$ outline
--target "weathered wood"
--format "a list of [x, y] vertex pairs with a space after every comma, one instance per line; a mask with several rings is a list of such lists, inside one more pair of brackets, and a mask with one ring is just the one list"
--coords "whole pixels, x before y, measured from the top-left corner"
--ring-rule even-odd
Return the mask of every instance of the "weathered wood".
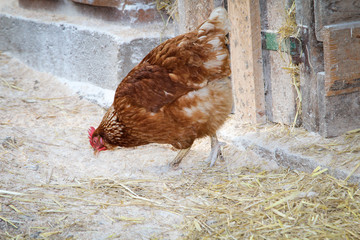
[[315, 0], [314, 4], [315, 26], [317, 39], [320, 41], [324, 41], [324, 26], [332, 24], [337, 24], [342, 22], [346, 22], [360, 20], [360, 0]]
[[143, 4], [150, 4], [154, 2], [153, 0], [70, 0], [77, 3], [78, 3], [90, 5], [94, 6], [113, 7], [117, 8], [118, 6], [122, 11], [123, 9], [121, 8], [125, 8], [126, 5]]
[[319, 97], [318, 89], [317, 72], [324, 72], [323, 59], [323, 44], [317, 40], [315, 33], [314, 20], [314, 0], [305, 1], [301, 0], [296, 0], [296, 20], [300, 30], [300, 38], [302, 42], [303, 62], [300, 66], [300, 87], [302, 98], [302, 123], [305, 129], [309, 131], [318, 132], [319, 130], [319, 105], [318, 101]]
[[[304, 57], [303, 62], [300, 66], [300, 75], [302, 99], [302, 113], [303, 125], [307, 130], [317, 132], [326, 137], [330, 137], [337, 136], [349, 130], [360, 127], [360, 92], [353, 92], [353, 93], [328, 96], [325, 87], [326, 78], [331, 79], [329, 74], [325, 75], [324, 64], [324, 60], [327, 68], [327, 72], [331, 72], [331, 62], [346, 55], [350, 56], [354, 53], [349, 53], [349, 49], [337, 53], [332, 49], [329, 41], [319, 42], [315, 34], [320, 32], [315, 30], [314, 21], [315, 23], [314, 13], [319, 14], [319, 9], [318, 7], [319, 1], [315, 0], [315, 5], [312, 0], [308, 1], [296, 0], [297, 22], [300, 28]], [[322, 21], [328, 21], [332, 23], [338, 18], [331, 17], [329, 13], [323, 13], [324, 17]], [[345, 39], [348, 38], [348, 34], [342, 35], [337, 36], [338, 44]], [[351, 67], [350, 72], [359, 67], [359, 63], [354, 64], [354, 62], [344, 68]], [[332, 67], [341, 67], [342, 63], [338, 64], [334, 61]], [[327, 29], [322, 27], [321, 32]], [[346, 61], [352, 61], [355, 59], [348, 59]], [[331, 0], [327, 3], [335, 3]], [[316, 21], [320, 21], [318, 16]], [[334, 71], [333, 74], [338, 74]], [[350, 1], [343, 1], [348, 3]]]
[[360, 21], [350, 23], [333, 25], [324, 27], [324, 54], [325, 76], [325, 92], [326, 96], [330, 96], [360, 91]]
[[178, 0], [179, 24], [179, 33], [182, 34], [193, 30], [197, 27], [204, 21], [208, 18], [214, 8], [214, 1], [202, 0]]
[[319, 132], [322, 136], [327, 137], [332, 137], [341, 135], [350, 130], [356, 129], [360, 127], [360, 91], [350, 93], [331, 96], [325, 96], [325, 73], [321, 72], [317, 74], [317, 82], [319, 97]]
[[232, 28], [230, 36], [232, 74], [235, 106], [235, 114], [240, 121], [245, 122], [259, 123], [266, 121], [265, 112], [264, 87], [262, 64], [261, 33], [259, 0], [241, 0], [243, 1], [230, 0], [228, 4], [230, 20], [232, 24]]
[[[288, 62], [284, 61], [288, 56], [286, 52], [281, 53], [271, 50], [277, 50], [278, 46], [278, 42], [269, 49], [264, 43], [262, 53], [263, 63], [263, 73], [265, 92], [265, 106], [267, 119], [270, 121], [290, 125], [293, 123], [296, 112], [296, 92], [294, 87], [292, 84], [292, 79], [290, 74], [283, 68], [288, 66]], [[269, 0], [260, 0], [261, 19], [262, 31], [266, 44], [266, 36], [276, 35], [276, 42], [278, 39], [278, 31], [284, 23], [286, 19], [286, 8], [290, 6], [289, 1]]]
[[119, 7], [121, 2], [121, 0], [73, 0], [71, 1], [75, 2], [89, 5], [98, 6], [115, 7]]

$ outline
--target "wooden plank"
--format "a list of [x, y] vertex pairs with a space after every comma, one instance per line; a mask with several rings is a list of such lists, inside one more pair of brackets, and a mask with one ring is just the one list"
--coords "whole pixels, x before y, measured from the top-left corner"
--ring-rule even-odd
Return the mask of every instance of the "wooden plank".
[[135, 6], [135, 4], [143, 4], [148, 5], [154, 2], [153, 0], [72, 0], [73, 2], [90, 5], [94, 6], [111, 7], [119, 8], [121, 10], [125, 10], [123, 9], [127, 6]]
[[189, 32], [193, 30], [197, 27], [210, 16], [211, 13], [214, 8], [214, 1], [202, 0], [178, 0], [179, 23], [179, 33], [181, 34]]
[[324, 27], [324, 54], [325, 76], [325, 88], [326, 96], [330, 96], [360, 91], [360, 21], [351, 23], [332, 25]]
[[[296, 92], [292, 83], [291, 75], [283, 68], [288, 66], [288, 58], [285, 52], [281, 53], [277, 51], [268, 51], [271, 50], [278, 50], [278, 31], [286, 20], [286, 10], [293, 4], [289, 1], [269, 0], [260, 0], [261, 21], [263, 40], [262, 51], [263, 71], [265, 100], [265, 108], [266, 116], [268, 121], [291, 125], [294, 120], [296, 112]], [[276, 41], [276, 43], [271, 44], [272, 41]]]
[[319, 72], [317, 77], [317, 81], [319, 102], [319, 132], [322, 136], [327, 137], [333, 137], [341, 135], [350, 130], [356, 129], [360, 128], [360, 91], [351, 93], [331, 96], [325, 96], [325, 72]]
[[74, 2], [84, 4], [95, 6], [113, 7], [119, 7], [121, 2], [120, 0], [71, 0]]
[[334, 24], [351, 21], [360, 21], [360, 1], [358, 0], [314, 0], [314, 8], [315, 22], [316, 36], [319, 41], [323, 41], [324, 37], [323, 38], [324, 30], [324, 26]]
[[234, 95], [235, 113], [236, 117], [243, 122], [262, 123], [266, 121], [265, 110], [264, 87], [262, 63], [261, 33], [260, 16], [259, 0], [244, 0], [240, 1], [234, 0], [230, 0], [228, 3], [229, 16], [232, 26], [230, 37], [232, 75]]
[[302, 1], [304, 0], [295, 0], [296, 6], [296, 19], [300, 32], [300, 38], [302, 41], [303, 63], [299, 64], [300, 70], [300, 86], [302, 98], [302, 115], [301, 115], [303, 127], [309, 131], [318, 132], [319, 130], [320, 119], [319, 108], [319, 97], [317, 76], [318, 72], [324, 72], [323, 55], [323, 46], [322, 42], [317, 41], [315, 34], [314, 17], [314, 0]]

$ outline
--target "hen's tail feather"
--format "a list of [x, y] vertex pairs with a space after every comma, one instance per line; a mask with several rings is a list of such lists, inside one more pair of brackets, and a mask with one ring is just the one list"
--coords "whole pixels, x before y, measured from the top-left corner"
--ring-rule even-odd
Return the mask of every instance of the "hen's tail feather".
[[199, 28], [199, 34], [205, 34], [210, 31], [213, 30], [222, 30], [225, 36], [230, 30], [230, 24], [228, 18], [228, 14], [226, 10], [222, 7], [217, 7], [219, 8], [214, 9], [211, 14], [207, 21], [204, 22]]
[[216, 78], [219, 79], [230, 74], [229, 61], [229, 53], [225, 43], [226, 39], [225, 35], [229, 32], [230, 28], [227, 11], [223, 7], [219, 7], [214, 9], [207, 21], [204, 22], [198, 29], [198, 34], [199, 40], [209, 48], [209, 52], [207, 56], [207, 60], [203, 63], [205, 68], [210, 71], [214, 74], [220, 74], [221, 76], [216, 75]]

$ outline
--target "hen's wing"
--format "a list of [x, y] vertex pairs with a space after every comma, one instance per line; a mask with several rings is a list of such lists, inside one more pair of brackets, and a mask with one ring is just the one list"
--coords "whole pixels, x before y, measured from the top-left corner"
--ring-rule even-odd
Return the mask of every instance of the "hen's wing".
[[115, 95], [115, 100], [114, 102], [115, 110], [118, 111], [130, 104], [132, 106], [146, 109], [146, 111], [154, 112], [158, 112], [160, 108], [174, 101], [181, 96], [194, 89], [171, 79], [174, 75], [170, 74], [166, 68], [144, 62], [133, 69], [129, 74], [122, 82], [117, 89]]
[[114, 103], [115, 110], [119, 112], [129, 104], [138, 107], [146, 109], [147, 111], [156, 112], [164, 106], [174, 101], [181, 96], [193, 90], [199, 89], [207, 85], [208, 82], [226, 77], [230, 74], [229, 60], [228, 58], [229, 54], [225, 42], [225, 34], [229, 31], [226, 28], [227, 24], [226, 11], [223, 9], [216, 9], [211, 15], [209, 19], [193, 32], [187, 33], [168, 40], [152, 50], [127, 76], [120, 84], [116, 91]]

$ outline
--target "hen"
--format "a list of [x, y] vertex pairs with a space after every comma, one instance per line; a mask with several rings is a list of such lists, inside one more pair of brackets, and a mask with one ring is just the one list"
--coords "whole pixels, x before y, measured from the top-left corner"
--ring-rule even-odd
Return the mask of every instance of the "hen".
[[189, 151], [195, 139], [210, 136], [211, 140], [210, 166], [212, 166], [218, 157], [221, 157], [220, 144], [217, 139], [216, 134], [217, 129], [224, 123], [232, 108], [232, 94], [230, 78], [229, 54], [226, 44], [226, 35], [229, 31], [229, 24], [226, 10], [220, 7], [215, 9], [207, 20], [195, 30], [168, 40], [152, 50], [123, 80], [119, 85], [116, 91], [113, 104], [108, 110], [97, 129], [90, 127], [89, 132], [90, 143], [96, 153], [104, 150], [113, 149], [118, 146], [123, 147], [133, 147], [151, 143], [170, 144], [177, 149], [181, 149], [170, 165], [176, 168]]

